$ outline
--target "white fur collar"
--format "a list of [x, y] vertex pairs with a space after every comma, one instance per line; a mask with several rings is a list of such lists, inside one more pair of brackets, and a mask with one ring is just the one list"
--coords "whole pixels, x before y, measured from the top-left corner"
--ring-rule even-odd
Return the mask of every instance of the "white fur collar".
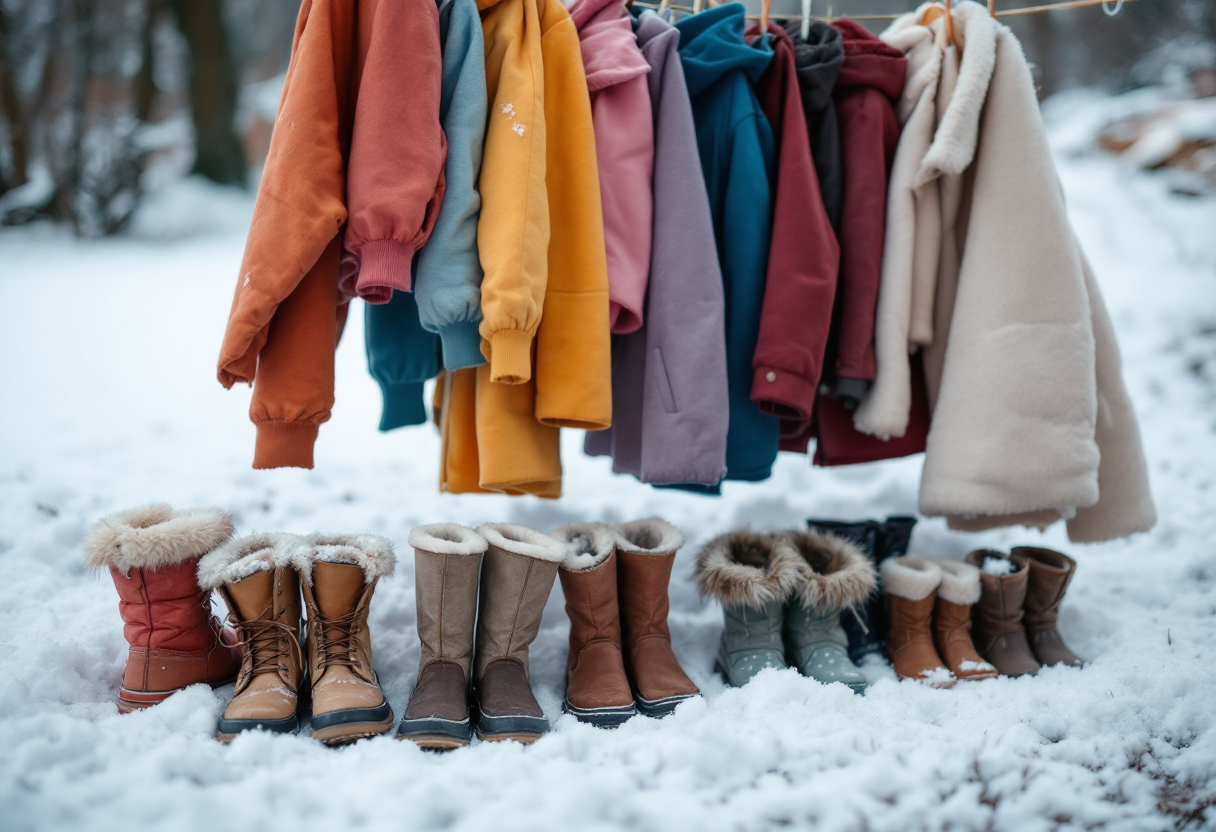
[[554, 538], [529, 528], [514, 524], [498, 523], [496, 524], [483, 524], [477, 528], [477, 532], [485, 538], [489, 545], [506, 551], [540, 560], [559, 563], [564, 560], [568, 552], [568, 545]]
[[684, 535], [677, 527], [659, 518], [650, 518], [613, 525], [612, 530], [617, 539], [616, 545], [619, 550], [630, 553], [664, 555], [677, 551], [684, 543]]
[[576, 572], [590, 571], [605, 562], [613, 553], [617, 544], [611, 529], [606, 525], [599, 523], [575, 523], [561, 527], [550, 532], [550, 536], [569, 545], [567, 554], [562, 564], [564, 570]]
[[229, 583], [235, 583], [258, 571], [294, 565], [290, 556], [293, 548], [301, 542], [296, 535], [285, 533], [263, 533], [237, 538], [204, 556], [199, 562], [197, 572], [197, 583], [203, 589], [216, 589]]
[[314, 533], [301, 538], [290, 554], [293, 563], [311, 585], [312, 578], [312, 563], [323, 562], [356, 565], [364, 571], [366, 584], [379, 578], [391, 576], [395, 572], [396, 559], [392, 542], [386, 537], [370, 534], [348, 534]]
[[408, 543], [412, 548], [437, 554], [468, 555], [479, 555], [485, 552], [488, 545], [485, 539], [472, 529], [453, 523], [442, 523], [419, 526], [412, 529], [408, 538]]
[[201, 556], [227, 542], [234, 534], [234, 524], [228, 512], [217, 508], [203, 508], [175, 510], [167, 504], [157, 503], [114, 513], [100, 519], [89, 529], [83, 544], [85, 565], [94, 569], [113, 567], [126, 574], [132, 569], [144, 568], [151, 569], [175, 565]]

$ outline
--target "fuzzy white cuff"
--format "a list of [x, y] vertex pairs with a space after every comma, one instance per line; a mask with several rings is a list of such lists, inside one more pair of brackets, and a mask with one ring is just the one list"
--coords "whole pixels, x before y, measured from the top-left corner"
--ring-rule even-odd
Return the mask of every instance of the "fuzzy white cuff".
[[649, 518], [614, 525], [611, 528], [617, 539], [616, 545], [619, 550], [631, 553], [665, 555], [677, 551], [685, 542], [684, 535], [677, 527], [659, 518]]
[[323, 562], [356, 565], [364, 571], [366, 584], [379, 578], [391, 576], [395, 572], [396, 559], [392, 542], [386, 537], [370, 534], [348, 534], [314, 533], [300, 538], [298, 545], [293, 547], [290, 556], [293, 563], [311, 584], [313, 562]]
[[227, 542], [235, 531], [230, 513], [218, 508], [203, 508], [175, 510], [167, 504], [158, 503], [118, 512], [101, 518], [88, 530], [83, 545], [85, 565], [94, 569], [116, 567], [125, 574], [134, 568], [153, 569], [175, 565], [201, 556]]
[[930, 560], [939, 567], [942, 573], [942, 579], [937, 591], [939, 597], [950, 603], [969, 606], [979, 602], [981, 595], [980, 571], [974, 566], [960, 561], [944, 558], [934, 558]]
[[883, 589], [887, 594], [913, 601], [921, 601], [938, 589], [942, 581], [942, 569], [936, 564], [923, 557], [889, 557], [882, 562], [880, 568]]
[[607, 561], [615, 549], [617, 542], [612, 530], [607, 525], [598, 523], [576, 523], [563, 526], [550, 532], [550, 536], [568, 545], [568, 550], [561, 568], [573, 572], [585, 572], [594, 569]]
[[701, 594], [716, 597], [725, 607], [745, 607], [759, 610], [772, 603], [786, 602], [802, 578], [803, 562], [794, 548], [784, 538], [756, 534], [746, 529], [722, 535], [706, 543], [696, 557], [695, 574]]
[[568, 549], [566, 544], [545, 534], [523, 526], [503, 523], [483, 524], [477, 528], [477, 532], [487, 540], [488, 544], [508, 552], [546, 561], [559, 563], [565, 559]]
[[415, 549], [438, 554], [465, 555], [479, 555], [485, 552], [488, 545], [485, 539], [472, 529], [454, 523], [444, 523], [419, 526], [412, 529], [408, 538], [408, 544]]
[[226, 584], [238, 582], [258, 571], [294, 565], [290, 556], [293, 549], [300, 542], [297, 536], [285, 533], [261, 533], [234, 539], [200, 559], [197, 571], [197, 582], [200, 587], [206, 589], [216, 589]]

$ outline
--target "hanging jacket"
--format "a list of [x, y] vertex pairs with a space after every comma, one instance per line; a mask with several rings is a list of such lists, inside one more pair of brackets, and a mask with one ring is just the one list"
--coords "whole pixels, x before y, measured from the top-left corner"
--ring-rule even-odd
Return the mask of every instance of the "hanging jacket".
[[335, 344], [346, 305], [338, 306], [339, 233], [347, 217], [344, 199], [352, 115], [352, 76], [357, 42], [354, 4], [327, 0], [302, 4], [296, 24], [290, 61], [226, 329], [218, 362], [218, 380], [227, 388], [238, 382], [254, 384], [250, 415], [257, 428], [253, 468], [311, 467], [318, 426], [329, 418], [333, 404]]
[[[493, 491], [560, 497], [561, 470], [557, 428], [571, 426], [595, 431], [610, 426], [612, 412], [607, 270], [590, 103], [577, 34], [568, 12], [555, 0], [480, 0], [487, 49], [487, 80], [491, 108], [481, 192], [483, 204], [478, 243], [494, 250], [505, 239], [498, 228], [490, 241], [482, 233], [488, 217], [511, 217], [510, 204], [522, 213], [518, 195], [489, 182], [490, 145], [525, 141], [530, 135], [545, 152], [538, 173], [546, 209], [544, 269], [548, 276], [542, 296], [544, 317], [520, 367], [527, 367], [527, 379], [510, 385], [494, 379], [498, 345], [490, 349], [490, 364], [454, 373], [449, 398], [441, 404], [444, 445], [441, 467], [441, 486], [448, 491]], [[511, 284], [509, 272], [493, 270], [483, 248], [483, 336], [489, 319], [486, 288], [494, 273], [501, 289]], [[453, 447], [450, 442], [476, 435], [476, 455]], [[528, 124], [516, 101], [536, 101]], [[536, 66], [541, 70], [534, 74], [509, 71], [513, 66]], [[534, 44], [536, 54], [522, 64], [520, 56]]]
[[616, 334], [636, 331], [642, 324], [645, 293], [649, 272], [652, 228], [652, 176], [654, 157], [653, 115], [645, 77], [651, 69], [641, 53], [622, 0], [577, 0], [570, 8], [571, 18], [577, 28], [590, 97], [603, 211], [605, 244], [608, 267], [611, 330]]
[[486, 361], [480, 350], [481, 291], [482, 273], [477, 244], [477, 228], [482, 204], [478, 186], [486, 130], [487, 108], [483, 33], [475, 0], [439, 0], [439, 21], [442, 50], [442, 87], [438, 114], [449, 145], [445, 169], [446, 190], [430, 239], [417, 256], [414, 292], [422, 328], [441, 337], [444, 366], [453, 369], [476, 366]]
[[631, 474], [648, 483], [717, 485], [726, 474], [726, 445], [728, 422], [723, 284], [705, 186], [697, 155], [689, 151], [697, 141], [683, 70], [677, 52], [679, 32], [653, 12], [643, 12], [636, 24], [637, 41], [651, 69], [648, 80], [655, 135], [653, 244], [643, 326], [637, 332], [613, 337], [613, 427], [586, 435], [585, 447], [587, 454], [612, 456], [614, 472]]
[[727, 446], [727, 479], [756, 481], [769, 477], [778, 446], [778, 419], [762, 412], [751, 399], [752, 363], [759, 327], [771, 229], [771, 185], [775, 154], [771, 128], [751, 88], [771, 62], [772, 53], [764, 43], [753, 48], [743, 38], [745, 8], [739, 3], [730, 3], [680, 20], [675, 27], [680, 33], [679, 51], [691, 100], [700, 159], [706, 185], [725, 290], [727, 373], [729, 397], [729, 422]]
[[906, 60], [900, 51], [885, 44], [858, 23], [845, 19], [833, 24], [842, 34], [845, 55], [834, 93], [840, 121], [844, 193], [840, 231], [841, 257], [838, 326], [834, 339], [833, 397], [861, 401], [875, 374], [873, 336], [885, 225], [887, 182], [900, 130], [892, 110], [904, 87]]
[[[768, 36], [773, 52], [772, 62], [756, 86], [756, 95], [773, 129], [778, 150], [772, 230], [760, 327], [753, 359], [754, 375], [750, 398], [766, 413], [800, 422], [810, 419], [822, 370], [832, 319], [839, 265], [839, 248], [820, 195], [797, 78], [793, 42], [783, 29], [770, 22]], [[759, 37], [758, 26], [748, 32], [750, 39]]]
[[807, 40], [801, 39], [801, 22], [787, 21], [784, 28], [793, 41], [798, 80], [820, 190], [828, 217], [834, 231], [839, 234], [843, 195], [840, 135], [835, 103], [832, 95], [840, 68], [844, 61], [844, 50], [840, 33], [830, 25], [819, 20], [810, 24]]
[[395, 291], [387, 304], [365, 304], [365, 343], [369, 372], [380, 388], [383, 402], [379, 430], [389, 431], [400, 427], [425, 424], [427, 420], [423, 388], [426, 381], [435, 377], [441, 368], [439, 336], [423, 329], [414, 293]]
[[[356, 73], [361, 80], [355, 111], [346, 189], [349, 218], [345, 228], [339, 287], [344, 299], [357, 295], [371, 303], [387, 303], [394, 290], [410, 290], [413, 257], [430, 236], [445, 191], [444, 166], [448, 146], [439, 121], [442, 65], [437, 8], [430, 2], [381, 0], [360, 0], [357, 15], [361, 48], [357, 54]], [[409, 89], [409, 101], [402, 101], [402, 89]], [[410, 49], [399, 49], [400, 43], [410, 43]]]

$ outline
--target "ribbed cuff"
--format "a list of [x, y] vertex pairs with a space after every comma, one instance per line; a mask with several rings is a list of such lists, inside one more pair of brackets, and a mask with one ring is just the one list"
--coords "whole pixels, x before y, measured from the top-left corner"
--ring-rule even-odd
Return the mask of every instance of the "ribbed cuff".
[[267, 469], [289, 467], [310, 469], [314, 468], [313, 453], [319, 427], [316, 423], [279, 420], [256, 422], [257, 429], [253, 469]]
[[479, 366], [485, 363], [485, 358], [481, 352], [481, 338], [479, 332], [479, 322], [470, 322], [466, 321], [441, 327], [439, 331], [442, 345], [444, 369], [455, 370]]
[[762, 412], [783, 418], [802, 421], [810, 418], [816, 394], [817, 386], [803, 377], [787, 371], [768, 366], [755, 367], [751, 398]]
[[831, 396], [835, 399], [842, 401], [846, 409], [853, 410], [866, 396], [872, 383], [869, 379], [840, 376], [833, 381]]
[[379, 431], [389, 431], [401, 427], [426, 424], [427, 414], [424, 402], [424, 383], [403, 383], [401, 384], [380, 384], [383, 400], [383, 408], [379, 427]]
[[534, 336], [525, 330], [499, 330], [490, 335], [490, 351], [491, 381], [506, 384], [520, 384], [528, 382], [531, 378], [531, 345]]
[[416, 248], [411, 244], [391, 239], [367, 241], [360, 249], [359, 273], [356, 285], [356, 293], [367, 302], [375, 304], [388, 303], [394, 290], [411, 291], [411, 266]]

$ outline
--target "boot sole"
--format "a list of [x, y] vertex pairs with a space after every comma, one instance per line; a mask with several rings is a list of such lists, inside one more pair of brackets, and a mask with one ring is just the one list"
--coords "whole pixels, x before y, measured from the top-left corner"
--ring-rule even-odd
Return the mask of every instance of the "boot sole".
[[361, 739], [385, 734], [391, 730], [394, 722], [394, 716], [390, 705], [386, 701], [376, 708], [347, 709], [312, 716], [311, 737], [328, 745], [340, 745]]
[[512, 740], [525, 744], [532, 744], [550, 729], [549, 723], [545, 717], [513, 716], [494, 717], [483, 715], [479, 717], [475, 730], [477, 737], [482, 740], [490, 742]]
[[[119, 695], [116, 700], [119, 713], [124, 714], [153, 707], [166, 699], [173, 694], [185, 689], [185, 687], [162, 691], [139, 691], [120, 687]], [[233, 683], [236, 679], [235, 675], [226, 679], [209, 681], [200, 680], [201, 683], [207, 684], [214, 689]]]
[[672, 714], [681, 703], [699, 697], [701, 693], [694, 693], [667, 697], [657, 700], [647, 700], [635, 694], [635, 704], [639, 713], [650, 718], [662, 718]]
[[638, 710], [634, 704], [600, 708], [580, 708], [571, 704], [568, 699], [563, 704], [563, 711], [572, 715], [580, 722], [603, 728], [616, 728], [638, 714]]
[[399, 725], [396, 735], [397, 740], [410, 740], [424, 749], [437, 750], [448, 750], [468, 746], [470, 742], [470, 720], [455, 721], [438, 718], [410, 719], [403, 719]]
[[271, 733], [288, 734], [296, 732], [299, 726], [298, 716], [294, 714], [289, 717], [275, 720], [267, 719], [221, 719], [217, 727], [216, 738], [221, 742], [226, 744], [231, 742], [239, 733], [255, 730], [263, 730]]

